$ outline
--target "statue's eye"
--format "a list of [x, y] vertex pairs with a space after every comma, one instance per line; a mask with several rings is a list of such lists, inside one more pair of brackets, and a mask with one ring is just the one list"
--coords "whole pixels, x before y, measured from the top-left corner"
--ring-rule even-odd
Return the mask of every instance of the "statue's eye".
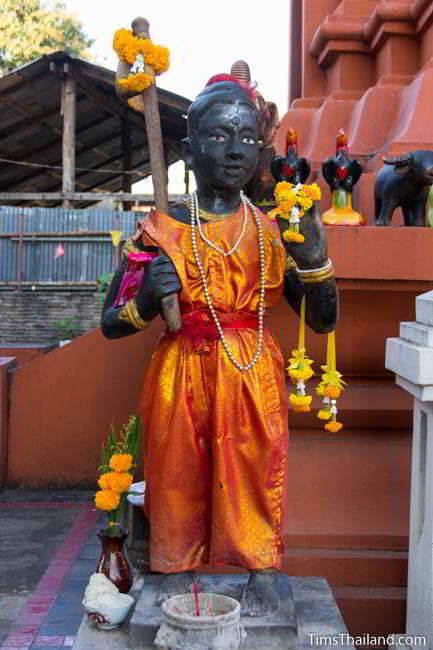
[[214, 141], [221, 142], [225, 140], [225, 136], [221, 134], [212, 134], [211, 136], [210, 134], [210, 139]]
[[257, 140], [255, 138], [248, 136], [243, 138], [243, 143], [248, 144], [256, 144]]

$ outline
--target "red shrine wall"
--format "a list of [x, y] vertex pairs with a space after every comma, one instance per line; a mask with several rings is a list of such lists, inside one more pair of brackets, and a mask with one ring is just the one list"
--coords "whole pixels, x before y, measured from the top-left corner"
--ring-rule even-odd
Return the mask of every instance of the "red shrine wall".
[[[336, 134], [341, 127], [347, 131], [349, 150], [364, 166], [365, 171], [353, 193], [354, 207], [372, 223], [374, 212], [373, 192], [375, 173], [383, 166], [382, 155], [394, 155], [417, 149], [433, 149], [433, 123], [431, 119], [431, 102], [433, 86], [433, 3], [429, 0], [402, 0], [391, 2], [383, 0], [292, 0], [290, 80], [291, 103], [276, 137], [276, 149], [283, 154], [286, 133], [289, 125], [297, 129], [300, 155], [312, 160], [313, 172], [310, 181], [317, 177], [323, 191], [322, 210], [330, 208], [330, 192], [320, 173], [321, 162], [335, 151]], [[403, 223], [399, 210], [394, 217], [395, 224]]]
[[[409, 474], [412, 407], [409, 397], [394, 385], [394, 378], [384, 370], [384, 344], [387, 337], [398, 335], [398, 322], [414, 320], [415, 296], [433, 288], [433, 234], [430, 229], [374, 228], [370, 226], [362, 228], [329, 228], [330, 250], [339, 280], [342, 321], [337, 333], [338, 361], [350, 383], [342, 401], [345, 428], [339, 437], [324, 440], [317, 430], [295, 429], [292, 434], [293, 471], [306, 466], [307, 478], [292, 484], [288, 510], [288, 572], [327, 575], [351, 632], [387, 633], [405, 628], [406, 537], [408, 528]], [[292, 0], [289, 69], [290, 106], [282, 119], [275, 146], [283, 154], [288, 127], [297, 129], [300, 155], [311, 159], [313, 171], [308, 182], [317, 181], [322, 189], [321, 212], [331, 207], [330, 191], [321, 174], [321, 161], [334, 154], [337, 131], [342, 128], [347, 132], [349, 152], [363, 164], [365, 172], [353, 192], [353, 207], [374, 223], [374, 175], [383, 166], [382, 157], [419, 149], [433, 149], [433, 124], [431, 118], [431, 100], [433, 96], [433, 2], [429, 0]], [[306, 546], [316, 546], [315, 553], [301, 555], [302, 540]], [[393, 226], [403, 225], [400, 209], [393, 217]], [[332, 530], [340, 538], [332, 543]], [[350, 528], [355, 537], [344, 537]], [[362, 534], [356, 540], [355, 528]], [[325, 550], [334, 547], [330, 557]], [[302, 538], [302, 530], [311, 537]]]

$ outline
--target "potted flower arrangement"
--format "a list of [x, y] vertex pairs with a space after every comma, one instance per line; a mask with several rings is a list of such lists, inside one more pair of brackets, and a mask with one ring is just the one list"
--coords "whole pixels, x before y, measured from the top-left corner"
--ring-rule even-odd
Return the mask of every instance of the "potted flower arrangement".
[[130, 566], [124, 554], [123, 546], [128, 534], [122, 527], [126, 496], [133, 480], [133, 473], [136, 468], [139, 454], [140, 436], [140, 417], [133, 415], [120, 433], [116, 434], [113, 428], [107, 438], [106, 443], [102, 445], [100, 473], [98, 484], [101, 489], [96, 492], [95, 499], [96, 507], [106, 512], [108, 517], [108, 522], [106, 528], [100, 529], [97, 534], [102, 546], [100, 558], [97, 565], [96, 572], [102, 573], [114, 583], [122, 593], [127, 593], [132, 585], [132, 574]]

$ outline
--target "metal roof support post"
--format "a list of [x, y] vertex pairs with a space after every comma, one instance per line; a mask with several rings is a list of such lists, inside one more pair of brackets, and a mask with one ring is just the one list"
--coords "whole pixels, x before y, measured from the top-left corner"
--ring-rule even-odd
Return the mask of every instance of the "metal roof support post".
[[[65, 193], [75, 191], [75, 151], [76, 143], [75, 139], [76, 117], [76, 80], [69, 74], [70, 68], [69, 64], [64, 64], [63, 70], [65, 74], [62, 87], [62, 107], [61, 112], [63, 116], [63, 143], [62, 147], [63, 173], [62, 191]], [[73, 202], [66, 199], [63, 202], [63, 207], [68, 208], [73, 207]]]

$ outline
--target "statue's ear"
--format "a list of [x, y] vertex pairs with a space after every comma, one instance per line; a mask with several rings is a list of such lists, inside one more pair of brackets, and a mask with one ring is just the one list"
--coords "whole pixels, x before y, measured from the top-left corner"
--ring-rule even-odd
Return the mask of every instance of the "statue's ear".
[[273, 125], [277, 123], [279, 120], [278, 110], [277, 105], [273, 102], [266, 102], [267, 117], [269, 124]]
[[396, 174], [403, 175], [407, 173], [412, 170], [412, 165], [408, 164], [404, 164], [406, 165], [396, 165], [394, 166], [394, 170]]
[[183, 139], [182, 138], [181, 143], [182, 157], [184, 161], [189, 169], [192, 169], [192, 158], [190, 138], [188, 137], [187, 137]]

